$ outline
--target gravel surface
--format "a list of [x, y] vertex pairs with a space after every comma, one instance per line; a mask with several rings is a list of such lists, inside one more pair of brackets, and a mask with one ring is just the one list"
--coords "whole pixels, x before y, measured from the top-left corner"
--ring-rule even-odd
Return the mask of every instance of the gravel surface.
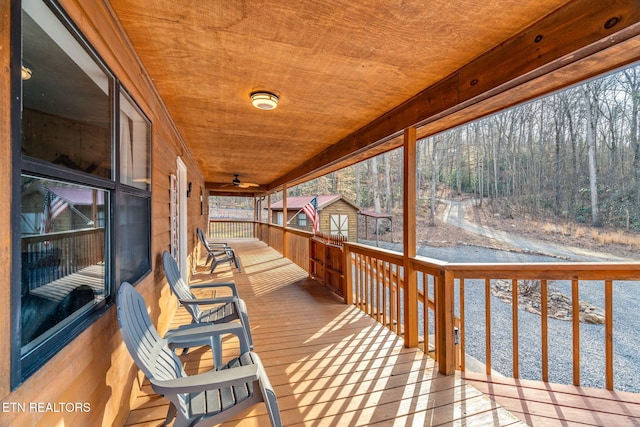
[[[621, 391], [640, 392], [640, 321], [635, 311], [640, 307], [640, 282], [620, 281], [613, 284], [614, 299], [614, 388]], [[524, 262], [528, 263], [570, 261], [563, 252], [562, 259], [551, 256], [513, 252], [474, 246], [434, 247], [420, 246], [417, 254], [449, 262], [492, 262], [507, 263]], [[605, 348], [604, 325], [580, 324], [580, 382], [582, 386], [605, 388]], [[466, 354], [484, 364], [485, 358], [485, 333], [484, 280], [465, 280], [465, 310]], [[491, 307], [491, 361], [493, 370], [511, 377], [513, 366], [511, 306], [492, 296], [490, 301]], [[573, 384], [572, 349], [572, 322], [548, 318], [549, 344], [549, 382]], [[541, 317], [520, 309], [518, 317], [519, 326], [518, 343], [520, 378], [526, 379], [541, 380]], [[600, 308], [604, 308], [604, 283], [600, 281], [580, 281], [579, 298]], [[553, 287], [566, 295], [571, 296], [571, 281], [550, 281], [548, 286]], [[396, 251], [402, 251], [401, 245], [380, 242], [380, 247]], [[573, 261], [602, 261], [602, 259], [581, 257]], [[456, 304], [460, 293], [456, 289]], [[360, 242], [368, 244], [375, 246], [375, 242]]]

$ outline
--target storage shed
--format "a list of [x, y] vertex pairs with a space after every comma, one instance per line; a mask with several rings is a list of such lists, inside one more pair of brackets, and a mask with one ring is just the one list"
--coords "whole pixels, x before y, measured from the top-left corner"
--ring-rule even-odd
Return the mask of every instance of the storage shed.
[[[318, 205], [319, 227], [319, 231], [326, 234], [339, 235], [346, 237], [348, 241], [356, 242], [358, 237], [357, 226], [357, 216], [359, 209], [355, 204], [338, 194], [331, 195], [319, 195], [317, 201]], [[311, 201], [314, 196], [297, 196], [295, 197], [287, 197], [287, 222], [289, 227], [301, 229], [306, 231], [313, 232], [312, 222], [301, 209]], [[283, 202], [279, 201], [271, 204], [271, 213], [272, 222], [283, 226]]]

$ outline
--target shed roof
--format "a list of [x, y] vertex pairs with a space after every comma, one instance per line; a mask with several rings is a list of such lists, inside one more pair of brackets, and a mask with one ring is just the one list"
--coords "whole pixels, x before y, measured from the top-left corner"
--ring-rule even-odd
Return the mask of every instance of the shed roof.
[[[339, 194], [333, 194], [329, 195], [318, 195], [318, 209], [319, 211], [332, 204], [340, 200], [342, 200], [353, 207], [356, 211], [360, 208]], [[287, 210], [294, 210], [301, 209], [311, 201], [316, 196], [296, 196], [292, 197], [287, 197]], [[283, 210], [283, 201], [281, 200], [271, 204], [271, 210]]]
[[393, 216], [392, 214], [382, 213], [377, 212], [373, 211], [360, 211], [359, 214], [365, 216], [377, 218], [392, 218]]

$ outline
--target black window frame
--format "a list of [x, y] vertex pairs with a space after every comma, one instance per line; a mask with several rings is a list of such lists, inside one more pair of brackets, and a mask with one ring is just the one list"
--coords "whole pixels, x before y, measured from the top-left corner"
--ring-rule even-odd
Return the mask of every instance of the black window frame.
[[[112, 153], [112, 173], [110, 179], [60, 166], [22, 154], [22, 86], [21, 75], [22, 53], [22, 1], [11, 1], [11, 135], [12, 196], [11, 205], [12, 242], [11, 251], [11, 336], [10, 343], [11, 365], [11, 390], [15, 389], [104, 314], [113, 305], [120, 283], [119, 260], [119, 242], [121, 238], [118, 225], [119, 214], [116, 208], [123, 194], [132, 194], [146, 199], [148, 204], [148, 223], [151, 230], [152, 218], [151, 210], [152, 200], [151, 185], [145, 190], [120, 184], [120, 143], [119, 138], [120, 116], [120, 96], [123, 92], [148, 122], [149, 168], [150, 179], [152, 174], [152, 123], [149, 117], [122, 84], [114, 73], [55, 0], [40, 0], [55, 16], [105, 73], [111, 83], [110, 104], [110, 140]], [[23, 174], [42, 178], [59, 180], [75, 184], [94, 186], [103, 190], [109, 195], [105, 215], [105, 285], [108, 289], [108, 296], [77, 318], [71, 321], [27, 354], [21, 356], [21, 298], [19, 290], [21, 283], [21, 235], [19, 226], [21, 218], [21, 178]], [[148, 251], [148, 269], [134, 283], [139, 282], [152, 273], [151, 236], [149, 232]]]
[[[149, 213], [149, 230], [147, 244], [147, 256], [149, 269], [132, 283], [134, 285], [150, 274], [152, 265], [151, 250], [151, 216], [152, 202], [151, 181], [147, 189], [143, 189], [125, 184], [121, 182], [121, 175], [120, 158], [121, 154], [120, 133], [120, 96], [124, 95], [128, 100], [138, 111], [148, 123], [148, 132], [147, 136], [149, 169], [149, 179], [152, 179], [153, 164], [152, 163], [153, 126], [149, 117], [122, 84], [116, 79], [117, 83], [116, 86], [117, 92], [114, 97], [116, 100], [116, 107], [114, 111], [116, 118], [114, 125], [116, 132], [115, 157], [116, 157], [114, 165], [115, 171], [115, 195], [113, 205], [114, 208], [120, 206], [123, 196], [132, 196], [147, 199], [147, 209]], [[114, 232], [115, 236], [114, 247], [114, 265], [116, 281], [115, 290], [116, 294], [122, 281], [120, 273], [121, 257], [122, 249], [121, 244], [122, 240], [122, 230], [118, 225], [122, 212], [118, 209], [114, 209], [115, 211], [112, 217], [115, 228]]]

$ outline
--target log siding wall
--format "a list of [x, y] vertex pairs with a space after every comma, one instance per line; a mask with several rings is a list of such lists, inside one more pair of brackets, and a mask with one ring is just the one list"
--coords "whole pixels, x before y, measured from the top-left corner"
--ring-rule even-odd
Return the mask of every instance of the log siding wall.
[[[192, 267], [200, 253], [195, 232], [196, 227], [206, 228], [207, 215], [201, 215], [200, 190], [204, 188], [204, 180], [151, 83], [108, 4], [102, 1], [60, 0], [60, 5], [132, 96], [152, 122], [152, 210], [151, 214], [152, 250], [152, 273], [146, 276], [137, 286], [150, 308], [150, 313], [160, 332], [166, 331], [177, 304], [170, 294], [161, 266], [161, 252], [170, 248], [170, 220], [169, 216], [170, 174], [176, 174], [177, 159], [180, 155], [188, 170], [187, 181], [193, 183], [191, 197], [187, 199], [189, 262]], [[0, 357], [0, 404], [24, 403], [28, 406], [32, 402], [57, 402], [88, 403], [90, 412], [11, 411], [2, 413], [0, 422], [2, 426], [49, 425], [83, 426], [88, 425], [118, 426], [123, 424], [129, 412], [134, 392], [141, 386], [140, 377], [123, 343], [119, 332], [115, 304], [28, 379], [12, 392], [10, 381], [11, 363], [9, 351], [4, 351]], [[0, 194], [3, 200], [10, 200], [12, 192], [11, 183], [11, 113], [10, 80], [11, 2], [0, 2], [0, 94], [0, 139], [0, 158], [4, 159], [0, 173]], [[0, 340], [7, 348], [11, 335], [11, 286], [0, 286]], [[11, 226], [0, 227], [0, 278], [5, 285], [11, 283]], [[3, 224], [11, 224], [11, 207], [5, 203], [0, 205], [0, 219]]]

